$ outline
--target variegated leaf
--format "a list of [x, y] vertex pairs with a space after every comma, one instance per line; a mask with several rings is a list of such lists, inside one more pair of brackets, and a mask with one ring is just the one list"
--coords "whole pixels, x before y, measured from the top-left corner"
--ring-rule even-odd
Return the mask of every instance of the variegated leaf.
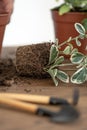
[[57, 57], [58, 55], [58, 48], [53, 44], [51, 47], [50, 51], [49, 64], [53, 63]]
[[58, 80], [56, 79], [57, 69], [50, 69], [46, 72], [48, 72], [52, 78], [55, 85], [56, 86], [58, 86]]
[[75, 23], [75, 28], [79, 34], [84, 35], [85, 35], [86, 31], [83, 25], [79, 23]]
[[52, 66], [50, 68], [52, 69], [56, 67], [58, 67], [58, 65], [60, 65], [64, 60], [64, 56], [62, 56], [58, 57], [55, 61], [53, 65], [52, 63]]
[[81, 46], [81, 42], [77, 39], [79, 38], [76, 38], [76, 42], [77, 46]]
[[66, 47], [63, 51], [63, 52], [65, 55], [69, 55], [71, 52], [71, 47], [70, 46], [66, 46]]
[[68, 74], [67, 74], [64, 72], [60, 70], [58, 70], [56, 77], [62, 81], [66, 83], [69, 83], [69, 78]]
[[71, 55], [78, 52], [78, 49], [76, 48], [74, 48], [71, 53]]
[[71, 82], [73, 83], [80, 84], [85, 82], [87, 78], [87, 71], [86, 67], [83, 67], [81, 68], [74, 73], [71, 78]]
[[84, 57], [84, 54], [80, 53], [81, 52], [77, 52], [73, 54], [72, 54], [70, 58], [70, 59], [73, 64], [77, 64], [81, 63]]

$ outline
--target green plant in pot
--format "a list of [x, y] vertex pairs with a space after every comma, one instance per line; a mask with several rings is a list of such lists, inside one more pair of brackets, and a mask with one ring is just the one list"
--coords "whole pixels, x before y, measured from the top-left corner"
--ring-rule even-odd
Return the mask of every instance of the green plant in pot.
[[[77, 84], [81, 84], [85, 82], [86, 80], [87, 82], [87, 55], [82, 53], [78, 51], [78, 48], [74, 48], [74, 43], [78, 47], [82, 46], [82, 42], [81, 44], [80, 39], [85, 40], [83, 39], [87, 39], [87, 33], [86, 29], [87, 27], [87, 23], [86, 21], [83, 27], [83, 25], [79, 23], [75, 23], [75, 28], [77, 32], [78, 33], [80, 34], [74, 37], [70, 37], [65, 41], [62, 43], [58, 44], [58, 40], [57, 39], [55, 43], [51, 45], [50, 52], [49, 61], [48, 65], [44, 68], [45, 71], [49, 73], [52, 78], [54, 83], [55, 83], [55, 86], [59, 86], [58, 85], [59, 80], [60, 80], [66, 83], [69, 83], [70, 80], [71, 82]], [[70, 65], [70, 68], [74, 68], [72, 67], [75, 66], [75, 70], [71, 76], [71, 78], [68, 73], [61, 68], [62, 67], [64, 68], [69, 67]], [[65, 44], [66, 46], [61, 52], [60, 48], [61, 46], [62, 48]], [[64, 58], [68, 55], [69, 55], [68, 60], [68, 62], [66, 62], [66, 58]], [[87, 51], [87, 44], [85, 50]], [[73, 40], [74, 42], [72, 45]]]
[[[78, 35], [76, 31], [73, 27], [76, 22], [79, 23], [81, 23], [82, 20], [86, 18], [87, 18], [87, 0], [64, 0], [63, 4], [52, 9], [51, 8], [52, 17], [54, 25], [54, 30], [56, 39], [57, 38], [59, 38], [59, 41], [60, 43], [68, 39], [68, 37], [73, 36], [71, 37], [76, 37], [74, 36]], [[78, 48], [79, 50], [80, 51], [85, 54], [87, 53], [85, 50], [84, 52], [87, 41], [87, 39], [83, 39], [85, 40], [79, 40], [84, 43], [83, 46], [84, 47], [80, 47]], [[56, 0], [57, 4], [60, 0]], [[74, 46], [75, 47], [76, 47], [75, 43]], [[61, 48], [64, 49], [65, 45], [64, 47]]]
[[[58, 9], [59, 14], [62, 15], [68, 12], [87, 12], [87, 0], [64, 0], [64, 3], [61, 5], [55, 8]], [[56, 0], [57, 3], [59, 0]]]

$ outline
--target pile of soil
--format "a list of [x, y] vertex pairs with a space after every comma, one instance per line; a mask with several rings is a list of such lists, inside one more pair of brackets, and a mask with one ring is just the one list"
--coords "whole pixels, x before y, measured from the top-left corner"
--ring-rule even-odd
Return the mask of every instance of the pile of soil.
[[52, 43], [51, 44], [49, 43], [43, 43], [39, 44], [36, 44], [24, 46], [18, 47], [16, 51], [16, 54], [13, 54], [16, 56], [15, 59], [9, 58], [1, 58], [0, 61], [0, 86], [11, 86], [12, 84], [16, 84], [20, 82], [20, 83], [24, 81], [24, 82], [28, 83], [30, 77], [35, 78], [47, 78], [49, 77], [48, 73], [46, 73], [43, 69], [46, 65], [47, 64], [49, 59], [49, 55], [50, 47]]
[[8, 86], [12, 86], [10, 85], [14, 83], [14, 79], [16, 75], [17, 77], [17, 74], [15, 66], [12, 59], [8, 58], [9, 59], [0, 59], [0, 85]]
[[29, 80], [30, 77], [22, 76], [21, 76], [17, 73], [15, 64], [14, 60], [10, 58], [5, 58], [7, 59], [0, 59], [0, 86], [3, 87], [10, 87], [15, 84], [16, 85], [23, 84], [28, 83], [26, 84], [31, 84]]

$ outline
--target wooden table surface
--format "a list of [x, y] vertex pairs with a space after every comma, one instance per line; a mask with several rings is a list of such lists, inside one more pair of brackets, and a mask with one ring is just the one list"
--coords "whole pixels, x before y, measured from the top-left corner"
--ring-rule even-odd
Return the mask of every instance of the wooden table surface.
[[[86, 130], [87, 128], [87, 102], [86, 104], [87, 98], [87, 87], [86, 83], [85, 83], [81, 85], [76, 85], [69, 83], [71, 84], [65, 84], [61, 82], [60, 82], [58, 87], [55, 87], [51, 79], [29, 79], [29, 83], [27, 84], [25, 83], [23, 87], [22, 84], [17, 85], [15, 84], [14, 86], [14, 83], [11, 87], [5, 88], [7, 87], [0, 86], [0, 92], [7, 92], [14, 93], [12, 92], [21, 93], [40, 95], [46, 95], [59, 97], [66, 98], [66, 99], [71, 101], [72, 100], [72, 96], [74, 88], [78, 88], [80, 92], [80, 98], [78, 103], [77, 108], [80, 113], [80, 117], [74, 122], [66, 124], [57, 124], [50, 122], [49, 118], [45, 117], [37, 116], [38, 115], [33, 115], [29, 113], [22, 112], [9, 109], [2, 107], [0, 107], [0, 130], [36, 130], [49, 130], [47, 129], [54, 130]], [[8, 57], [10, 56], [6, 54], [5, 56], [9, 56]], [[5, 53], [7, 53], [6, 51]]]

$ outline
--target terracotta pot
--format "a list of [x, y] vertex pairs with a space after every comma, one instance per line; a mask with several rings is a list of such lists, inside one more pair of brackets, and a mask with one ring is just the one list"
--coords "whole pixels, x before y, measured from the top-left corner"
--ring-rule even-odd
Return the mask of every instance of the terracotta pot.
[[[80, 23], [84, 18], [87, 18], [87, 13], [83, 12], [78, 13], [80, 12], [70, 12], [61, 16], [57, 13], [59, 12], [55, 10], [51, 10], [52, 17], [53, 19], [54, 27], [55, 37], [58, 38], [60, 43], [61, 43], [66, 40], [71, 36], [74, 37], [78, 35], [78, 34], [75, 29], [74, 26], [75, 23], [78, 22]], [[85, 48], [87, 44], [87, 39], [83, 40], [81, 40], [82, 44], [82, 46], [77, 48], [80, 50], [78, 51], [85, 53], [83, 54], [87, 54], [87, 50], [86, 52]], [[73, 41], [74, 47], [77, 47], [75, 43]], [[61, 50], [64, 49], [65, 45], [64, 47], [63, 46]]]
[[0, 14], [0, 54], [1, 52], [2, 44], [4, 36], [5, 28], [7, 23], [8, 25], [9, 21], [9, 15], [7, 14]]

